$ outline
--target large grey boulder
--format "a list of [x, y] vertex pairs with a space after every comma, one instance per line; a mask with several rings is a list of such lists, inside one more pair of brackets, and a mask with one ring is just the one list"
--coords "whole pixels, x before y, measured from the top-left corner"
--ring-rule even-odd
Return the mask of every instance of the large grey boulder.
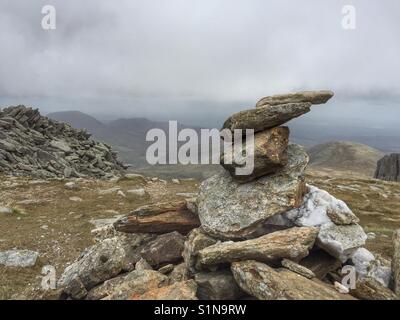
[[23, 268], [27, 267], [31, 267], [35, 266], [39, 253], [34, 251], [28, 250], [7, 250], [9, 251], [0, 252], [0, 265], [3, 265], [7, 267], [19, 267]]
[[308, 102], [314, 105], [317, 104], [325, 104], [328, 100], [332, 98], [334, 94], [332, 91], [326, 90], [322, 90], [318, 91], [304, 91], [293, 93], [283, 94], [264, 97], [257, 102], [256, 107], [261, 107], [267, 105], [271, 106], [276, 105], [291, 103], [295, 103]]
[[[243, 182], [247, 182], [270, 173], [272, 173], [285, 166], [288, 161], [287, 151], [289, 134], [289, 127], [277, 127], [254, 134], [254, 146], [247, 145], [244, 143], [241, 145], [235, 145], [230, 151], [222, 155], [221, 160], [222, 166], [238, 181]], [[237, 169], [240, 168], [245, 167], [250, 156], [252, 156], [254, 160], [254, 169], [250, 175], [237, 175]]]
[[274, 215], [288, 211], [301, 205], [305, 191], [305, 185], [303, 177], [303, 172], [308, 162], [308, 156], [302, 147], [294, 144], [290, 144], [287, 151], [289, 160], [287, 166], [272, 175], [262, 177], [245, 184], [239, 183], [227, 172], [220, 173], [206, 180], [201, 184], [198, 199], [198, 212], [202, 227], [209, 234], [226, 239], [233, 239], [242, 238], [250, 235], [259, 228], [265, 220]]
[[281, 125], [292, 119], [300, 116], [310, 111], [311, 103], [290, 103], [281, 105], [269, 106], [245, 110], [234, 114], [226, 120], [223, 126], [223, 129], [235, 130], [236, 129], [254, 129], [254, 132], [258, 132]]
[[377, 168], [375, 172], [374, 177], [375, 178], [388, 181], [400, 181], [400, 154], [396, 154], [394, 153], [389, 155], [385, 155], [382, 159], [379, 160], [377, 164]]

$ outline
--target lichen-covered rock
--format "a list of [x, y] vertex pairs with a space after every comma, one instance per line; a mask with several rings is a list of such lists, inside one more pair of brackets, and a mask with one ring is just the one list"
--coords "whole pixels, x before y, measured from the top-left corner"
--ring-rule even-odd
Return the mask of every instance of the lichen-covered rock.
[[302, 174], [308, 162], [308, 157], [303, 148], [292, 143], [288, 148], [289, 163], [283, 169], [274, 174], [259, 178], [243, 185], [234, 180], [228, 172], [223, 172], [204, 181], [201, 185], [198, 200], [198, 212], [202, 227], [207, 233], [223, 239], [238, 239], [248, 236], [258, 228], [265, 220], [274, 215], [285, 212], [299, 206], [302, 202], [305, 191], [305, 184]]
[[169, 279], [169, 283], [172, 284], [176, 282], [179, 282], [187, 280], [190, 278], [189, 271], [187, 268], [185, 263], [181, 263], [177, 265], [175, 265], [175, 266], [171, 273], [168, 275]]
[[[288, 145], [289, 129], [288, 127], [275, 127], [255, 134], [254, 139], [254, 145], [247, 145], [244, 143], [241, 145], [235, 145], [230, 152], [225, 152], [221, 158], [221, 164], [238, 182], [248, 182], [262, 176], [272, 173], [285, 166], [288, 162], [287, 149]], [[247, 175], [238, 175], [236, 171], [239, 168], [246, 166], [246, 163], [250, 154], [254, 160], [254, 168], [251, 174]]]
[[0, 265], [3, 265], [7, 267], [20, 267], [22, 268], [31, 267], [35, 266], [38, 256], [39, 258], [39, 253], [34, 251], [28, 250], [10, 250], [6, 251], [0, 252]]
[[189, 273], [195, 273], [200, 267], [196, 265], [197, 263], [197, 256], [199, 251], [205, 248], [215, 244], [218, 242], [217, 240], [204, 233], [201, 228], [197, 228], [192, 230], [184, 244], [183, 257], [186, 268]]
[[236, 282], [230, 270], [222, 270], [215, 272], [208, 273], [206, 272], [202, 272], [195, 275], [195, 280], [198, 286], [197, 293], [197, 297], [201, 300], [235, 300], [239, 298], [245, 294], [243, 292], [236, 283]]
[[232, 130], [239, 129], [252, 129], [256, 132], [275, 127], [283, 124], [294, 118], [298, 117], [310, 111], [311, 103], [305, 102], [307, 103], [291, 103], [272, 106], [268, 106], [245, 110], [234, 114], [225, 121], [223, 128]]
[[274, 269], [265, 264], [255, 261], [250, 260], [246, 261], [234, 262], [231, 267], [232, 272], [236, 281], [241, 288], [249, 294], [261, 300], [336, 300], [351, 299], [351, 296], [338, 293], [334, 288], [324, 283], [317, 280], [311, 280], [286, 269]]
[[153, 237], [144, 234], [140, 235], [117, 236], [112, 238], [105, 239], [86, 249], [79, 258], [65, 269], [58, 282], [58, 286], [62, 288], [67, 288], [67, 294], [71, 289], [71, 282], [75, 296], [80, 296], [76, 289], [76, 284], [82, 283], [81, 289], [88, 291], [97, 285], [116, 276], [123, 271], [133, 270], [134, 266], [137, 261], [132, 260], [133, 256], [131, 254], [133, 250]]
[[361, 226], [357, 224], [347, 225], [340, 225], [340, 226], [333, 224], [325, 224], [321, 226], [317, 239], [317, 245], [329, 253], [343, 262], [345, 262], [349, 259], [356, 249], [363, 246], [367, 240], [367, 236]]
[[293, 228], [268, 234], [259, 238], [244, 241], [234, 242], [230, 241], [216, 244], [208, 247], [199, 251], [198, 256], [198, 263], [203, 266], [207, 266], [228, 263], [236, 261], [254, 259], [261, 261], [269, 262], [285, 258], [287, 258], [298, 261], [308, 255], [309, 251], [313, 246], [318, 232], [318, 228], [306, 227], [295, 227]]
[[284, 104], [289, 103], [295, 103], [308, 102], [314, 105], [317, 104], [324, 104], [332, 98], [334, 94], [332, 91], [326, 90], [321, 90], [319, 91], [303, 91], [294, 93], [282, 94], [264, 97], [257, 102], [256, 107], [261, 107], [266, 105], [269, 106]]
[[170, 232], [172, 233], [164, 234], [159, 236], [154, 240], [148, 243], [140, 248], [140, 256], [148, 262], [152, 266], [158, 266], [164, 264], [174, 263], [179, 262], [182, 258], [182, 254], [184, 247], [185, 238], [181, 234], [177, 232]]
[[171, 285], [159, 288], [156, 288], [148, 291], [143, 294], [135, 294], [130, 298], [133, 300], [197, 300], [196, 294], [197, 288], [197, 283], [193, 280], [188, 280], [181, 282], [177, 282]]

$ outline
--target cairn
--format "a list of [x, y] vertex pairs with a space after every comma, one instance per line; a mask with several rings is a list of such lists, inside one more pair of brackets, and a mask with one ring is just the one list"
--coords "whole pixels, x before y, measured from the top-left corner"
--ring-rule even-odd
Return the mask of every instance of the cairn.
[[[254, 157], [255, 169], [250, 176], [237, 176], [234, 169], [242, 164], [225, 160], [230, 154], [222, 156], [221, 163], [226, 170], [202, 182], [197, 200], [158, 203], [142, 207], [117, 220], [113, 225], [94, 230], [98, 242], [65, 270], [59, 282], [68, 297], [78, 299], [238, 299], [253, 297], [266, 300], [287, 299], [396, 299], [392, 286], [392, 274], [399, 275], [398, 253], [392, 272], [389, 262], [374, 255], [364, 248], [367, 236], [359, 224], [359, 220], [345, 203], [317, 187], [305, 183], [304, 171], [308, 163], [308, 156], [301, 146], [289, 143], [289, 129], [282, 124], [309, 111], [312, 105], [326, 103], [334, 94], [329, 91], [313, 91], [262, 98], [254, 108], [234, 114], [225, 122], [224, 129], [255, 129]], [[354, 271], [354, 283], [343, 285], [342, 278], [350, 269]], [[395, 243], [396, 253], [399, 249], [397, 236]], [[248, 146], [243, 145], [243, 153]]]

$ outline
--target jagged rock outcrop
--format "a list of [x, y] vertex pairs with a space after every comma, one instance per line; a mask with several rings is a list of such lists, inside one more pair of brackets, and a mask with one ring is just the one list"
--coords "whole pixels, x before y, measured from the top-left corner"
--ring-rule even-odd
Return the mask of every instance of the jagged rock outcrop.
[[398, 154], [392, 153], [394, 154], [387, 155], [385, 156], [377, 162], [377, 168], [374, 175], [374, 178], [389, 181], [400, 181], [400, 154]]
[[67, 124], [55, 121], [41, 115], [38, 110], [22, 106], [15, 106], [0, 110], [0, 172], [15, 175], [27, 175], [41, 178], [74, 177], [89, 177], [106, 178], [122, 173], [124, 169], [123, 164], [117, 160], [117, 156], [110, 146], [90, 139], [90, 134], [83, 130], [76, 130]]

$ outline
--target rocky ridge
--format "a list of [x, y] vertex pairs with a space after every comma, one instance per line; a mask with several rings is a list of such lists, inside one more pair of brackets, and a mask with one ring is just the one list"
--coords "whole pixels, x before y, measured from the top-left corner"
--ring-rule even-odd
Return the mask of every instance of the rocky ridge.
[[118, 175], [124, 170], [123, 164], [118, 161], [116, 153], [108, 145], [89, 139], [91, 135], [84, 130], [77, 130], [66, 124], [52, 120], [41, 115], [38, 110], [20, 105], [21, 106], [10, 107], [0, 110], [0, 172], [17, 176], [27, 175], [39, 178], [56, 178], [85, 177], [108, 178]]
[[[269, 152], [263, 152], [267, 144], [257, 143], [255, 152], [259, 155], [255, 165], [264, 167], [245, 179], [235, 175], [235, 170], [228, 170], [205, 181], [201, 184], [197, 201], [191, 199], [142, 207], [119, 219], [114, 223], [93, 231], [100, 235], [95, 245], [88, 249], [65, 270], [58, 284], [61, 292], [61, 298], [82, 299], [238, 299], [251, 297], [264, 300], [287, 299], [396, 299], [393, 284], [393, 273], [397, 279], [399, 264], [397, 253], [392, 264], [363, 248], [367, 237], [357, 218], [348, 206], [325, 191], [306, 183], [304, 173], [309, 158], [302, 147], [290, 143], [284, 138], [278, 138], [275, 151], [273, 141], [268, 143]], [[271, 108], [260, 113], [250, 110], [234, 115], [226, 123], [227, 128], [255, 129], [258, 133], [273, 129], [292, 118], [298, 108], [308, 111], [312, 103], [325, 103], [333, 94], [327, 91], [283, 95], [263, 99], [255, 110], [262, 108]], [[356, 272], [358, 286], [354, 288], [342, 284], [342, 269], [346, 265]], [[395, 237], [394, 251], [399, 251], [398, 237]], [[288, 135], [286, 130], [278, 130], [274, 134]], [[151, 221], [158, 221], [152, 230]], [[274, 152], [279, 155], [271, 162]], [[264, 137], [270, 137], [267, 131]]]

